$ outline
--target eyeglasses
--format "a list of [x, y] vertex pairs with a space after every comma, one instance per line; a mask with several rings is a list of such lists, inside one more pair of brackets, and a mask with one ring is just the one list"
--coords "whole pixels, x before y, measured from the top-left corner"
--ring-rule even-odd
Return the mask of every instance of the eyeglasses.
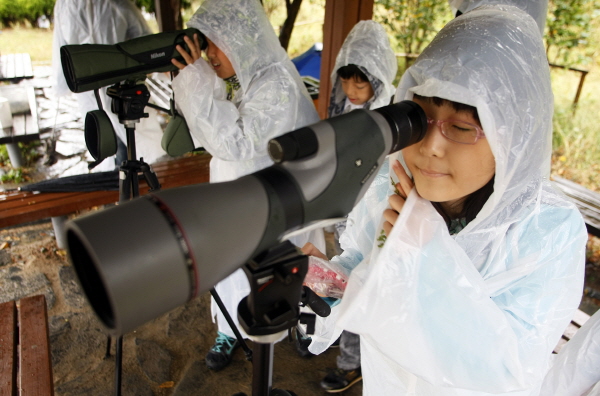
[[485, 135], [482, 129], [478, 126], [466, 122], [455, 120], [435, 120], [427, 118], [428, 125], [438, 125], [443, 136], [456, 143], [474, 145], [479, 138], [485, 138]]

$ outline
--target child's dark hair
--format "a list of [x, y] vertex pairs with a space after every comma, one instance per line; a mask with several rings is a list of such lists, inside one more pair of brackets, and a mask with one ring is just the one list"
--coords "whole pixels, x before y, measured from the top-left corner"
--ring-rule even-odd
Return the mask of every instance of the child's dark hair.
[[361, 71], [359, 67], [353, 64], [350, 64], [345, 66], [340, 67], [337, 71], [337, 75], [341, 78], [346, 80], [351, 79], [355, 79], [362, 82], [369, 82], [367, 75], [362, 71]]
[[478, 114], [476, 107], [469, 105], [444, 99], [437, 97], [427, 97], [414, 94], [413, 98], [417, 99], [426, 103], [433, 104], [438, 107], [446, 105], [451, 106], [455, 111], [460, 112], [466, 112], [473, 116], [473, 117], [479, 124], [480, 122]]
[[[468, 195], [462, 203], [462, 211], [457, 215], [452, 218], [465, 218], [467, 224], [475, 218], [485, 203], [489, 198], [493, 192], [494, 176], [491, 180], [478, 190]], [[426, 97], [415, 94], [413, 98], [438, 106], [442, 106], [446, 105], [451, 106], [456, 112], [468, 112], [480, 124], [478, 113], [476, 108], [472, 106], [457, 102], [451, 101], [437, 97]], [[441, 214], [448, 225], [452, 219], [443, 210], [439, 203], [432, 202], [437, 211]]]

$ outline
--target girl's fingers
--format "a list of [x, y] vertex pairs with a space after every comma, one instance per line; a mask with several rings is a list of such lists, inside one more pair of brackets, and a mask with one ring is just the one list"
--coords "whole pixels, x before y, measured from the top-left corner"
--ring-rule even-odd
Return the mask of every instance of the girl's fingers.
[[172, 64], [174, 64], [179, 70], [183, 70], [184, 69], [186, 65], [185, 65], [173, 58], [171, 60]]
[[[184, 39], [190, 51], [190, 56], [192, 60], [192, 63], [199, 58], [200, 54], [199, 53], [199, 44], [196, 35], [194, 35], [194, 41], [191, 40], [188, 36], [184, 36]], [[190, 64], [190, 62], [187, 63]]]
[[392, 209], [386, 209], [383, 214], [384, 220], [392, 226], [394, 225], [399, 216], [398, 212]]
[[[388, 235], [390, 234], [392, 229], [396, 222], [403, 207], [405, 202], [405, 197], [401, 196], [403, 192], [399, 191], [400, 195], [394, 194], [388, 197], [388, 201], [390, 205], [391, 209], [386, 209], [383, 213], [383, 217], [384, 221], [383, 228], [385, 234]], [[400, 190], [402, 188], [398, 182], [397, 186]]]
[[413, 182], [406, 172], [404, 168], [398, 160], [397, 160], [392, 163], [392, 167], [399, 181], [400, 187], [396, 186], [399, 192], [403, 193], [404, 198], [406, 198], [414, 186]]
[[388, 201], [390, 205], [391, 208], [398, 213], [400, 213], [403, 208], [405, 201], [406, 200], [402, 197], [394, 194], [394, 195], [389, 196]]
[[310, 242], [307, 242], [301, 249], [302, 253], [309, 256], [314, 256], [323, 259], [328, 260], [328, 258]]
[[186, 50], [185, 52], [185, 49], [179, 45], [178, 46], [177, 44], [176, 49], [180, 54], [186, 62], [187, 65], [191, 64], [194, 62], [192, 58]]
[[383, 223], [383, 230], [386, 236], [389, 236], [393, 227], [392, 224], [386, 221], [386, 222]]
[[201, 47], [200, 40], [198, 34], [194, 34], [194, 42], [196, 50], [199, 52], [198, 55], [198, 57], [200, 57]]

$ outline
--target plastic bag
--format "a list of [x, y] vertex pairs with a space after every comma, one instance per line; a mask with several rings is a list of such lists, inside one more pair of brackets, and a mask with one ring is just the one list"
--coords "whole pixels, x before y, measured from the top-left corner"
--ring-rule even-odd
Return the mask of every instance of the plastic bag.
[[314, 256], [309, 256], [309, 268], [303, 284], [310, 288], [316, 293], [322, 296], [337, 298], [341, 298], [342, 297], [348, 281], [348, 275], [345, 269], [339, 265], [330, 261], [318, 258]]

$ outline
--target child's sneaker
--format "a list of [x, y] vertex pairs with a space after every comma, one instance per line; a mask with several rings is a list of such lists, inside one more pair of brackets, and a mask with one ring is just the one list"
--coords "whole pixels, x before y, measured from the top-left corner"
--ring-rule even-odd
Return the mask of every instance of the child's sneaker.
[[348, 389], [355, 384], [362, 380], [361, 368], [360, 367], [354, 370], [345, 370], [337, 368], [329, 372], [326, 377], [322, 380], [320, 385], [326, 392], [331, 393], [335, 393], [344, 391]]
[[208, 367], [214, 370], [219, 370], [227, 366], [231, 362], [234, 349], [238, 347], [239, 343], [236, 338], [232, 338], [220, 332], [219, 331], [214, 345], [207, 354], [205, 360]]
[[299, 356], [307, 358], [313, 356], [313, 355], [308, 349], [308, 348], [312, 341], [310, 337], [307, 337], [302, 334], [297, 328], [295, 328], [296, 342], [296, 350]]

